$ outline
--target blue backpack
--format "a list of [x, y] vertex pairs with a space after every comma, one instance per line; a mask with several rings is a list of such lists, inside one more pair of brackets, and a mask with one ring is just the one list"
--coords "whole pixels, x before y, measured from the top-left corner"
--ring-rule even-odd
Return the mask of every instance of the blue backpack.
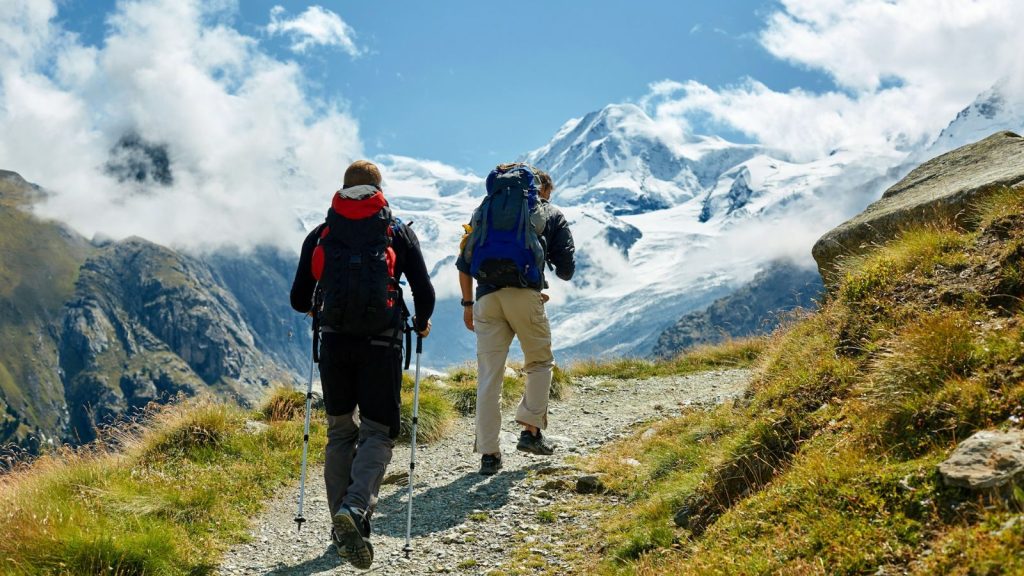
[[486, 180], [487, 195], [474, 215], [473, 230], [467, 242], [466, 255], [470, 265], [470, 274], [481, 283], [501, 287], [527, 287], [542, 288], [542, 275], [545, 253], [541, 237], [545, 223], [538, 196], [538, 181], [533, 171], [526, 164], [503, 164], [491, 171]]

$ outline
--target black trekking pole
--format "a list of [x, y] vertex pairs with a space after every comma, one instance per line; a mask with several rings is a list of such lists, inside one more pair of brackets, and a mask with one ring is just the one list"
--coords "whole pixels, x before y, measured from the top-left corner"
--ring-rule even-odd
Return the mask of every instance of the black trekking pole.
[[298, 507], [297, 514], [294, 520], [297, 524], [297, 531], [301, 532], [302, 525], [306, 520], [303, 515], [304, 493], [307, 469], [307, 461], [309, 441], [310, 418], [312, 394], [312, 387], [314, 366], [318, 361], [317, 349], [319, 337], [318, 323], [314, 315], [312, 327], [313, 333], [313, 345], [306, 396], [304, 426], [303, 447], [300, 480], [300, 490], [298, 500]]
[[416, 458], [416, 439], [418, 420], [418, 399], [420, 376], [420, 356], [422, 352], [422, 336], [417, 335], [416, 350], [416, 366], [414, 384], [411, 440], [410, 449], [410, 463], [408, 485], [407, 512], [407, 525], [405, 545], [403, 549], [408, 560], [412, 551], [411, 542], [412, 511], [413, 495], [414, 473]]

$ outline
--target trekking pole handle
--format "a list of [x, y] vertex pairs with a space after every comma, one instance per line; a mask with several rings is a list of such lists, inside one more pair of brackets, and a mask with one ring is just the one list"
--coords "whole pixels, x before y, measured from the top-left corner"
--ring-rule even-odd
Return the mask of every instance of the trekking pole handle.
[[416, 351], [417, 355], [422, 353], [422, 347], [423, 337], [418, 334], [417, 333]]

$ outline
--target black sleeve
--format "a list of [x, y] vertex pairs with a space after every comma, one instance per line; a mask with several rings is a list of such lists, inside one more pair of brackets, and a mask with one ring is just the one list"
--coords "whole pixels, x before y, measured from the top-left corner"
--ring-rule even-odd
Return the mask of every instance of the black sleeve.
[[567, 281], [571, 279], [575, 272], [574, 241], [569, 226], [563, 214], [559, 210], [552, 208], [552, 214], [545, 227], [544, 234], [548, 249], [547, 260], [555, 266], [555, 272], [558, 278]]
[[312, 300], [316, 282], [312, 274], [312, 253], [317, 244], [318, 237], [323, 226], [322, 224], [308, 234], [303, 243], [297, 268], [290, 294], [291, 307], [300, 313], [309, 313], [312, 308]]
[[411, 228], [403, 224], [399, 226], [399, 233], [396, 237], [405, 244], [404, 250], [395, 250], [402, 255], [401, 270], [407, 280], [412, 291], [416, 322], [415, 330], [420, 331], [424, 330], [433, 312], [435, 304], [435, 292], [422, 254], [417, 236]]

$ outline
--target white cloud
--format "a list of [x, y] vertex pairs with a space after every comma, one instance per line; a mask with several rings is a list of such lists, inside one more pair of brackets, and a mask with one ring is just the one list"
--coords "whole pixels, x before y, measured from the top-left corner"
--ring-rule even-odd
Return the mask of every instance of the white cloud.
[[293, 18], [287, 18], [285, 8], [279, 5], [272, 7], [267, 31], [272, 35], [281, 34], [290, 36], [293, 41], [291, 48], [294, 52], [303, 53], [312, 46], [337, 46], [354, 58], [359, 56], [364, 52], [355, 42], [356, 32], [335, 13], [320, 6], [315, 5], [308, 8], [301, 14]]
[[35, 61], [39, 53], [54, 36], [49, 23], [56, 13], [56, 7], [52, 2], [44, 1], [34, 2], [26, 0], [0, 0], [0, 13], [3, 17], [0, 21], [0, 66], [7, 68], [24, 64], [29, 65]]
[[[101, 233], [115, 237], [139, 235], [161, 243], [198, 248], [230, 244], [246, 247], [260, 242], [296, 247], [300, 239], [296, 207], [325, 205], [349, 162], [362, 154], [358, 125], [341, 102], [314, 99], [304, 89], [305, 79], [296, 64], [277, 60], [259, 49], [258, 41], [226, 25], [234, 14], [199, 0], [137, 0], [120, 2], [108, 20], [104, 39], [98, 46], [87, 46], [56, 25], [54, 3], [40, 0], [18, 0], [0, 12], [14, 15], [0, 20], [0, 167], [17, 171], [54, 192], [50, 200], [37, 208], [42, 214], [66, 221], [86, 235]], [[150, 177], [141, 182], [123, 178], [135, 165], [120, 166], [129, 160], [147, 162]], [[112, 153], [127, 135], [149, 149]], [[171, 179], [159, 180], [160, 162], [166, 163]]]
[[803, 90], [775, 91], [753, 77], [732, 86], [717, 89], [695, 82], [665, 81], [653, 84], [641, 104], [660, 122], [688, 127], [707, 120], [728, 126], [767, 146], [778, 149], [796, 160], [813, 160], [840, 148], [869, 150], [886, 154], [906, 149], [909, 144], [933, 138], [956, 113], [1003, 78], [1024, 78], [1024, 39], [1017, 24], [1024, 20], [1024, 3], [1011, 0], [782, 0], [780, 9], [769, 15], [759, 39], [766, 50], [779, 58], [831, 77], [840, 89], [819, 93]]

